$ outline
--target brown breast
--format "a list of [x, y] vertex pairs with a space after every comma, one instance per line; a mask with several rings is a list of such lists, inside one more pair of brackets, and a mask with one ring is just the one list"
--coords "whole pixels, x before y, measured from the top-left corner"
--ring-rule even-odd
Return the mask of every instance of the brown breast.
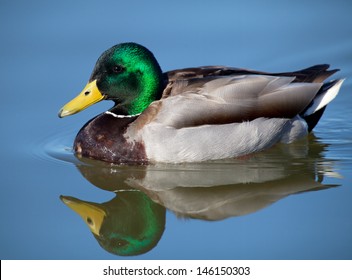
[[118, 118], [109, 114], [103, 113], [92, 120], [86, 123], [78, 133], [74, 142], [74, 150], [77, 156], [81, 156], [118, 164], [144, 164], [148, 162], [146, 155], [144, 144], [140, 142], [129, 142], [125, 139], [124, 134], [129, 124], [133, 122], [138, 117], [130, 117]]

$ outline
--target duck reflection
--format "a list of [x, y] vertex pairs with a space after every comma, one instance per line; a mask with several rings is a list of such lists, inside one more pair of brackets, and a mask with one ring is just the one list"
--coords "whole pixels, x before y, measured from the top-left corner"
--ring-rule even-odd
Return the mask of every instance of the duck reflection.
[[153, 248], [160, 239], [164, 230], [165, 222], [165, 208], [153, 202], [142, 192], [130, 190], [122, 191], [111, 200], [102, 204], [80, 200], [74, 197], [62, 196], [60, 198], [66, 205], [79, 214], [88, 226], [102, 248], [111, 253], [124, 256], [141, 254], [146, 252]]
[[101, 246], [110, 252], [119, 255], [134, 255], [144, 253], [155, 247], [163, 233], [165, 225], [165, 208], [182, 217], [215, 221], [235, 216], [240, 216], [252, 213], [264, 208], [289, 195], [312, 191], [317, 191], [336, 186], [323, 184], [324, 177], [336, 177], [340, 176], [333, 170], [334, 162], [323, 158], [327, 145], [319, 142], [313, 135], [309, 139], [302, 140], [290, 145], [279, 145], [265, 152], [241, 159], [197, 164], [159, 164], [144, 166], [116, 166], [81, 158], [77, 168], [86, 179], [94, 185], [102, 189], [114, 192], [117, 196], [110, 201], [101, 204], [83, 201], [72, 197], [62, 196], [62, 201], [73, 210], [79, 214], [87, 224]]

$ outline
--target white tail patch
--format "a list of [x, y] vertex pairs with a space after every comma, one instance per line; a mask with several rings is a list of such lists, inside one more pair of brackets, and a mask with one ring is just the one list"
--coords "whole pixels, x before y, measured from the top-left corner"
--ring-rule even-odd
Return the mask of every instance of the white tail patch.
[[337, 80], [336, 84], [329, 89], [324, 93], [320, 95], [313, 99], [313, 103], [304, 114], [304, 116], [308, 116], [319, 110], [325, 106], [333, 100], [337, 95], [339, 91], [341, 86], [345, 79], [342, 79], [338, 81]]

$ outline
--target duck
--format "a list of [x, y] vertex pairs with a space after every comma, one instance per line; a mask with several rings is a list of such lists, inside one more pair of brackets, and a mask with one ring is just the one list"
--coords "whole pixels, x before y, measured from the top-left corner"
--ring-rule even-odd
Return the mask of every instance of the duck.
[[344, 79], [325, 80], [339, 70], [331, 70], [329, 64], [321, 64], [293, 72], [272, 73], [240, 68], [221, 66], [207, 66], [177, 69], [163, 73], [159, 64], [153, 53], [142, 45], [132, 42], [118, 44], [103, 52], [97, 61], [88, 82], [80, 94], [61, 108], [57, 116], [61, 118], [75, 114], [102, 100], [110, 100], [114, 102], [113, 107], [90, 120], [79, 130], [73, 144], [73, 150], [77, 157], [89, 158], [115, 164], [140, 164], [201, 162], [244, 157], [268, 149], [278, 143], [289, 144], [309, 134], [317, 124], [329, 103], [337, 96]]
[[143, 254], [153, 249], [162, 237], [165, 228], [166, 218], [166, 211], [164, 207], [152, 201], [147, 195], [140, 191], [133, 189], [120, 191], [111, 200], [101, 203], [92, 202], [83, 200], [70, 196], [61, 195], [60, 198], [62, 202], [81, 217], [86, 224], [96, 240], [103, 249], [112, 254], [122, 256], [133, 256]]

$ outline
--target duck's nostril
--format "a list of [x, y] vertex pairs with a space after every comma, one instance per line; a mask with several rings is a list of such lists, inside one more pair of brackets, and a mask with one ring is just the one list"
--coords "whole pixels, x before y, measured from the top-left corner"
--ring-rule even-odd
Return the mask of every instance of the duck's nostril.
[[84, 93], [86, 97], [88, 95], [90, 94], [90, 91], [87, 91]]

